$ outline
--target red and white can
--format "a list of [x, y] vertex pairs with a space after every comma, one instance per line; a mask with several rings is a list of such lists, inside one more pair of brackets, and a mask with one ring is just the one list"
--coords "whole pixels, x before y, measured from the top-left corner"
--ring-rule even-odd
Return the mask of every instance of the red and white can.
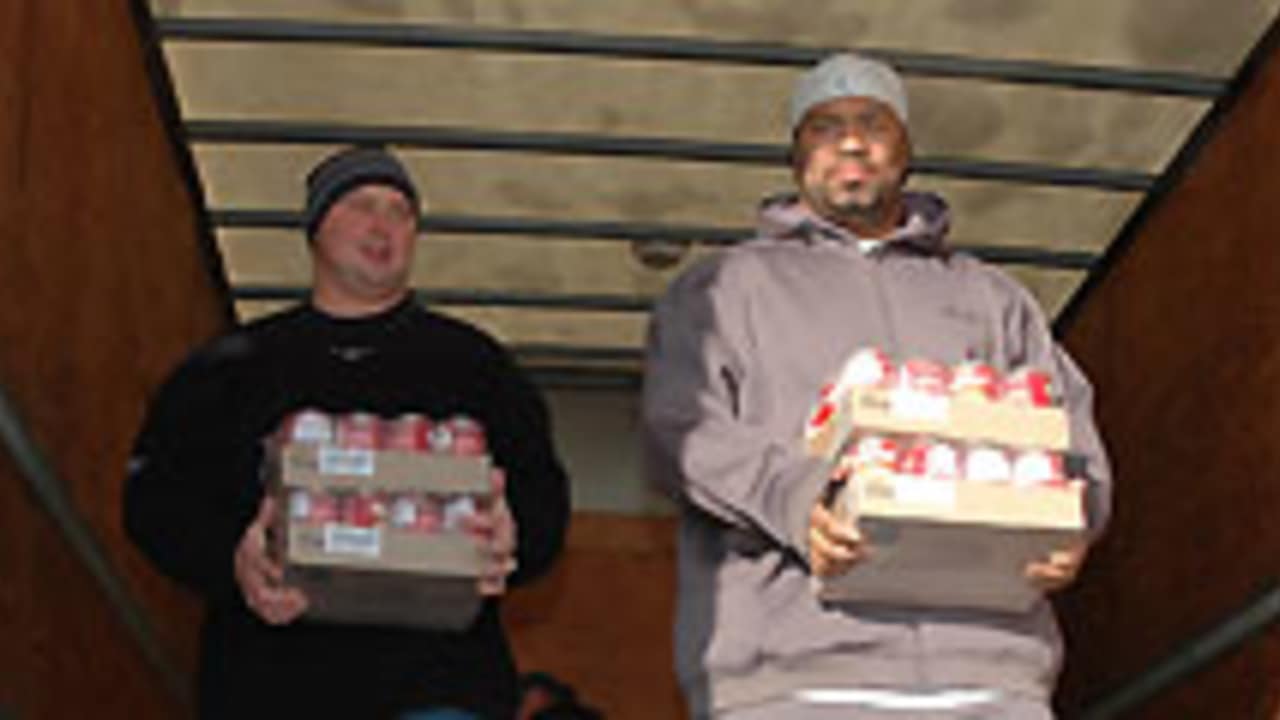
[[432, 533], [439, 532], [443, 527], [444, 522], [443, 511], [443, 506], [440, 500], [430, 495], [424, 495], [416, 499], [416, 508], [417, 514], [413, 529], [423, 533]]
[[344, 498], [341, 507], [341, 520], [344, 524], [367, 528], [376, 526], [385, 520], [388, 514], [385, 500], [376, 495], [361, 493], [352, 493]]
[[487, 451], [487, 443], [483, 427], [476, 420], [464, 415], [456, 415], [447, 421], [453, 436], [452, 453], [461, 456], [477, 456], [484, 455]]
[[330, 492], [322, 491], [314, 491], [309, 494], [310, 512], [309, 521], [316, 524], [334, 523], [340, 521], [340, 501], [338, 496]]
[[828, 383], [822, 387], [819, 394], [819, 401], [811, 411], [806, 426], [806, 437], [811, 436], [821, 431], [831, 420], [834, 416], [836, 411], [836, 401], [830, 397], [836, 385]]
[[397, 528], [425, 534], [438, 532], [443, 524], [441, 504], [428, 495], [418, 495], [406, 494], [396, 496], [390, 504], [390, 523]]
[[858, 439], [854, 445], [841, 459], [840, 463], [847, 463], [847, 469], [853, 477], [865, 480], [877, 476], [892, 473], [896, 467], [899, 450], [898, 443], [891, 438], [875, 435], [867, 435]]
[[1046, 372], [1032, 368], [1020, 368], [1004, 379], [1001, 396], [1004, 401], [1023, 406], [1032, 407], [1051, 407], [1054, 403], [1052, 385], [1050, 375]]
[[924, 474], [927, 478], [936, 480], [957, 481], [960, 476], [960, 456], [956, 448], [949, 443], [940, 441], [936, 441], [928, 444], [925, 454], [924, 463]]
[[975, 361], [969, 361], [956, 366], [952, 373], [950, 388], [952, 396], [958, 398], [962, 397], [986, 400], [994, 400], [998, 398], [1000, 390], [1000, 381], [997, 373], [990, 365]]
[[320, 490], [312, 490], [301, 488], [295, 488], [290, 491], [287, 498], [288, 506], [288, 514], [291, 522], [316, 525], [339, 521], [340, 517], [338, 498], [331, 493]]
[[929, 446], [928, 442], [921, 441], [911, 443], [900, 452], [895, 465], [895, 469], [898, 475], [912, 479], [920, 479], [926, 477], [927, 457]]
[[925, 479], [954, 481], [958, 479], [960, 474], [959, 452], [947, 442], [920, 438], [907, 447], [900, 455], [896, 468], [899, 475], [914, 479]]
[[883, 388], [891, 385], [896, 373], [895, 366], [886, 353], [876, 348], [865, 348], [856, 352], [844, 366], [836, 384], [840, 389], [859, 388]]
[[333, 444], [335, 432], [333, 419], [328, 415], [314, 408], [306, 408], [290, 414], [283, 423], [283, 441], [287, 443], [316, 444]]
[[287, 499], [287, 515], [291, 522], [305, 523], [312, 522], [313, 514], [311, 498], [311, 492], [305, 489], [296, 488], [289, 491]]
[[424, 415], [416, 413], [407, 413], [384, 423], [381, 446], [385, 449], [412, 452], [430, 452], [430, 434], [432, 427], [431, 421]]
[[448, 422], [434, 422], [428, 431], [428, 448], [430, 452], [444, 454], [452, 453], [454, 444], [454, 433], [452, 428]]
[[1013, 465], [1013, 479], [1015, 484], [1022, 486], [1051, 485], [1060, 485], [1066, 482], [1065, 472], [1063, 460], [1060, 454], [1042, 450], [1033, 450], [1021, 451], [1015, 459]]
[[443, 529], [450, 531], [457, 531], [462, 529], [466, 520], [477, 513], [478, 506], [474, 498], [470, 495], [458, 495], [445, 499], [441, 504], [441, 514]]
[[1012, 467], [1008, 456], [1004, 450], [993, 447], [980, 445], [969, 448], [965, 456], [964, 478], [969, 481], [986, 482], [1009, 482], [1012, 478]]
[[916, 358], [909, 360], [903, 364], [901, 371], [900, 386], [914, 392], [930, 396], [940, 397], [947, 395], [949, 384], [949, 371], [944, 365], [928, 360]]
[[357, 412], [342, 416], [338, 419], [336, 437], [338, 446], [347, 449], [376, 450], [380, 444], [381, 421], [376, 415], [369, 413]]

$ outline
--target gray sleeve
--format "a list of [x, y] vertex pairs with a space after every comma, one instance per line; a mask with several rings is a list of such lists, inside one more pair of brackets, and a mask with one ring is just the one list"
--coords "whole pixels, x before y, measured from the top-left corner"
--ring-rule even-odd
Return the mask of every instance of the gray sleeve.
[[733, 527], [758, 533], [805, 556], [809, 513], [826, 483], [828, 471], [823, 461], [803, 455], [798, 435], [793, 441], [772, 437], [762, 421], [743, 408], [752, 408], [753, 386], [760, 382], [752, 365], [753, 332], [747, 278], [727, 274], [721, 262], [708, 262], [696, 267], [674, 283], [655, 308], [649, 330], [643, 402], [643, 430], [646, 466], [651, 481], [681, 503]]

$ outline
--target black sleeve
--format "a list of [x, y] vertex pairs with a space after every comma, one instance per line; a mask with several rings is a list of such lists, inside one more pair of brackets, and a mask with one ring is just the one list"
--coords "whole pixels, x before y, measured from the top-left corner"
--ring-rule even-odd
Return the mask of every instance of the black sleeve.
[[488, 435], [496, 463], [506, 471], [506, 493], [518, 530], [517, 569], [510, 580], [511, 584], [518, 585], [538, 577], [547, 571], [562, 548], [569, 515], [568, 479], [554, 449], [549, 415], [543, 398], [505, 352], [498, 349], [494, 356], [494, 381], [489, 402]]
[[130, 459], [124, 493], [124, 524], [128, 535], [160, 571], [198, 592], [215, 604], [239, 598], [233, 571], [233, 553], [259, 502], [262, 490], [256, 476], [258, 449], [238, 437], [236, 419], [233, 413], [235, 384], [229, 380], [226, 366], [199, 354], [177, 370], [160, 389], [151, 404]]

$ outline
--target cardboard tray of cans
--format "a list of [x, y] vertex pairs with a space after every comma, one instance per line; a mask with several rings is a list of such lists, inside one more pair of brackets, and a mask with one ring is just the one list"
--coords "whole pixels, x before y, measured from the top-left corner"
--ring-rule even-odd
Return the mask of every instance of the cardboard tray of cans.
[[286, 582], [301, 588], [309, 598], [308, 617], [350, 623], [414, 626], [438, 629], [461, 629], [470, 624], [481, 606], [476, 584], [483, 560], [475, 540], [461, 529], [462, 521], [491, 493], [489, 457], [484, 454], [483, 431], [467, 421], [450, 421], [470, 434], [464, 443], [454, 427], [411, 415], [389, 422], [363, 413], [331, 419], [312, 410], [291, 417], [268, 450], [267, 485], [278, 496], [281, 515], [276, 549], [285, 566]]
[[812, 455], [833, 459], [842, 451], [854, 430], [871, 428], [884, 433], [917, 434], [968, 441], [975, 440], [1013, 447], [1066, 450], [1069, 439], [1069, 420], [1064, 410], [1051, 402], [1048, 375], [1027, 369], [999, 379], [990, 367], [978, 364], [964, 364], [953, 371], [936, 364], [918, 360], [909, 361], [896, 369], [881, 353], [864, 351], [855, 355], [837, 382], [826, 388], [806, 427], [806, 451]]
[[856, 354], [814, 411], [805, 437], [809, 452], [847, 465], [848, 478], [834, 498], [836, 513], [856, 518], [872, 549], [870, 556], [847, 574], [819, 582], [818, 593], [823, 600], [1014, 611], [1023, 611], [1042, 596], [1024, 577], [1025, 565], [1077, 540], [1085, 525], [1082, 483], [1068, 479], [1063, 453], [1069, 441], [1066, 413], [1054, 405], [1046, 374], [1024, 371], [1012, 376], [1013, 385], [982, 366], [963, 366], [952, 371], [915, 360], [895, 368], [878, 350]]
[[[1041, 594], [1023, 577], [1026, 565], [1076, 541], [1085, 524], [1082, 483], [1065, 480], [1057, 455], [1034, 450], [1017, 453], [1022, 465], [1039, 466], [1002, 477], [990, 475], [978, 479], [916, 471], [909, 462], [877, 468], [859, 468], [835, 497], [836, 514], [854, 516], [872, 549], [870, 556], [846, 575], [822, 581], [818, 595], [827, 601], [853, 601], [927, 607], [958, 607], [1021, 612], [1038, 600]], [[992, 453], [1007, 452], [981, 445], [975, 450], [993, 461]], [[912, 448], [939, 446], [917, 440]], [[871, 435], [864, 440], [882, 444], [885, 439]]]

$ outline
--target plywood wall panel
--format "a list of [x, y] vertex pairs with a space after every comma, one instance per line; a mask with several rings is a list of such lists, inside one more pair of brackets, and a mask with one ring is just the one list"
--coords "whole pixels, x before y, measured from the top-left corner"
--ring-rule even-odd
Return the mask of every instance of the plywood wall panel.
[[[197, 610], [194, 600], [154, 574], [125, 540], [120, 520], [120, 497], [125, 464], [147, 395], [182, 353], [224, 325], [227, 305], [197, 235], [194, 206], [149, 79], [142, 44], [129, 3], [53, 3], [17, 0], [0, 11], [0, 262], [0, 380], [29, 432], [49, 460], [76, 512], [150, 619], [166, 655], [183, 674], [192, 671]], [[101, 717], [180, 718], [185, 711], [142, 658], [140, 649], [9, 458], [0, 451], [1, 565], [5, 576], [0, 593], [0, 701], [25, 718]]]
[[[1213, 132], [1082, 305], [1065, 341], [1096, 381], [1101, 425], [1113, 455], [1117, 479], [1114, 521], [1077, 587], [1060, 602], [1069, 632], [1070, 654], [1062, 694], [1064, 707], [1076, 707], [1106, 689], [1122, 684], [1193, 636], [1221, 622], [1280, 577], [1280, 443], [1275, 442], [1280, 422], [1280, 206], [1280, 61], [1276, 27], [1272, 28], [1236, 101], [1222, 113]], [[1275, 631], [1255, 637], [1233, 654], [1132, 715], [1143, 718], [1193, 717], [1270, 718], [1280, 709], [1280, 669]]]

